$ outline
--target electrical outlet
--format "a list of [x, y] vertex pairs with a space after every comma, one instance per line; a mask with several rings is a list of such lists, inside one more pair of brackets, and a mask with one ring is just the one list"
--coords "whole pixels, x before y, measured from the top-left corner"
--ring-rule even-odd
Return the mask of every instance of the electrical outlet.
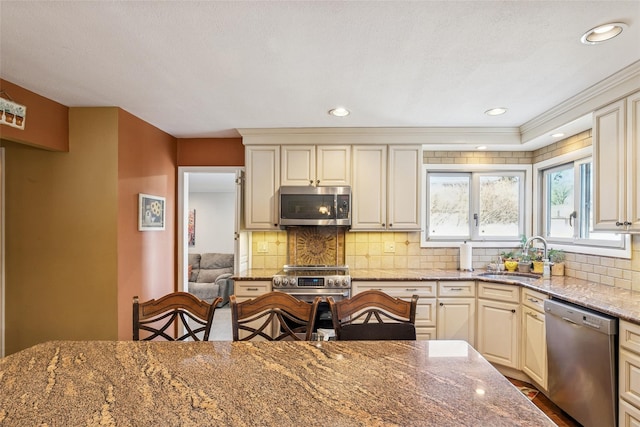
[[388, 242], [384, 242], [384, 252], [387, 253], [394, 253], [395, 251], [395, 242], [391, 242], [387, 241]]
[[268, 242], [258, 242], [258, 247], [257, 249], [258, 253], [267, 253], [268, 251]]

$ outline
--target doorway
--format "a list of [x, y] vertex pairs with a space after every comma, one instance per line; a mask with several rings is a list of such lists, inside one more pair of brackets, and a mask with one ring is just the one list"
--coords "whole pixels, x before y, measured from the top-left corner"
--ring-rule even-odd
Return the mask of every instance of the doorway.
[[245, 168], [237, 167], [178, 167], [178, 269], [179, 273], [178, 290], [188, 290], [188, 254], [214, 252], [234, 254], [234, 274], [239, 274], [249, 268], [249, 233], [241, 231], [242, 191], [242, 179]]

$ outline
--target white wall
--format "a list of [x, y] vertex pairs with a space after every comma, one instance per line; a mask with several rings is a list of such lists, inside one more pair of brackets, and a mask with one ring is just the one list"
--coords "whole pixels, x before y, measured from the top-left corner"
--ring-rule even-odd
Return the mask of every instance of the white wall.
[[188, 253], [234, 253], [234, 229], [235, 207], [235, 193], [212, 193], [190, 192], [189, 195], [188, 209], [196, 209], [195, 242], [195, 246], [188, 246]]

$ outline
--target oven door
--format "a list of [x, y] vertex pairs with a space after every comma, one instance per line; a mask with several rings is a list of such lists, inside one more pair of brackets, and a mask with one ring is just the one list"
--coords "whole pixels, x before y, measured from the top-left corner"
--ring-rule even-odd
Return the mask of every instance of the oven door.
[[318, 295], [324, 298], [319, 304], [315, 320], [314, 333], [318, 329], [333, 329], [332, 317], [328, 302], [326, 302], [326, 297], [331, 296], [336, 302], [350, 297], [351, 289], [328, 289], [325, 288], [321, 289], [280, 289], [281, 292], [287, 293], [302, 301], [311, 303]]

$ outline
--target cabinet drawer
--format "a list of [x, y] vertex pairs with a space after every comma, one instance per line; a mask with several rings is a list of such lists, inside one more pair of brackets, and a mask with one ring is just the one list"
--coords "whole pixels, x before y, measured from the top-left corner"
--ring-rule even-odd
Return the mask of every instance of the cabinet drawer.
[[522, 304], [527, 307], [537, 311], [544, 314], [544, 300], [549, 299], [548, 295], [541, 293], [531, 289], [526, 288], [522, 288]]
[[632, 323], [620, 320], [619, 325], [619, 342], [621, 347], [626, 348], [636, 353], [640, 354], [640, 326]]
[[635, 427], [640, 426], [640, 410], [621, 399], [619, 401], [619, 418], [618, 427]]
[[619, 383], [618, 387], [619, 391], [619, 397], [624, 399], [637, 407], [640, 407], [640, 356], [626, 350], [622, 349], [619, 354]]
[[478, 281], [478, 297], [481, 298], [507, 302], [520, 303], [520, 285], [510, 285]]
[[271, 281], [254, 281], [238, 282], [237, 280], [234, 284], [234, 292], [237, 297], [246, 297], [253, 298], [269, 292], [271, 291]]
[[438, 295], [441, 297], [474, 297], [475, 295], [476, 281], [447, 281], [445, 282], [439, 282], [438, 287]]
[[353, 288], [354, 294], [369, 290], [379, 290], [397, 298], [411, 298], [412, 295], [417, 295], [421, 298], [432, 298], [436, 296], [436, 290], [437, 282], [433, 281], [396, 281], [392, 282], [382, 281], [374, 281], [376, 282], [367, 281], [359, 282], [353, 283]]
[[422, 327], [416, 326], [416, 330], [417, 340], [436, 340], [436, 328], [434, 327]]

